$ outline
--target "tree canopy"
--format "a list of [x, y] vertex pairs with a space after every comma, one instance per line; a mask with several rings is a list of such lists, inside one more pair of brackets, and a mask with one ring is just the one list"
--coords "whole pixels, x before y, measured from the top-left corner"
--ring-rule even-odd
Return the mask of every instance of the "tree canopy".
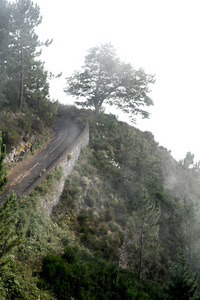
[[122, 111], [129, 114], [133, 121], [133, 115], [139, 114], [144, 118], [149, 118], [149, 113], [144, 108], [144, 107], [153, 105], [153, 101], [148, 95], [150, 91], [149, 88], [149, 84], [153, 84], [155, 80], [153, 75], [146, 74], [143, 69], [135, 70], [131, 64], [123, 62], [118, 58], [115, 50], [111, 43], [107, 43], [100, 46], [89, 49], [88, 53], [85, 58], [85, 63], [81, 71], [77, 71], [71, 76], [66, 78], [67, 82], [67, 87], [63, 90], [69, 95], [71, 95], [82, 101], [75, 103], [84, 107], [90, 107], [94, 108], [97, 115], [101, 109], [103, 104], [107, 104], [116, 106]]
[[0, 102], [1, 108], [8, 108], [14, 111], [24, 112], [27, 107], [33, 112], [37, 114], [41, 117], [46, 116], [46, 119], [51, 120], [52, 118], [52, 111], [55, 111], [55, 105], [49, 100], [49, 92], [48, 73], [44, 68], [44, 64], [39, 58], [41, 54], [41, 47], [50, 45], [51, 41], [47, 40], [45, 43], [40, 42], [36, 30], [37, 26], [41, 23], [42, 19], [39, 6], [30, 0], [16, 0], [10, 3], [8, 0], [0, 0]]

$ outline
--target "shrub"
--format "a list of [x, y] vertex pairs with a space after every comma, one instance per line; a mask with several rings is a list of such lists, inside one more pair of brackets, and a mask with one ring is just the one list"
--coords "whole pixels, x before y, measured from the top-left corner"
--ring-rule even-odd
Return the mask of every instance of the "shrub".
[[[57, 293], [59, 299], [67, 299], [66, 295], [67, 291], [66, 281], [67, 279], [67, 270], [65, 265], [61, 257], [60, 256], [52, 255], [47, 255], [43, 260], [42, 272], [41, 275], [49, 285], [49, 287]], [[44, 286], [44, 282], [43, 281], [39, 281], [38, 286]]]
[[106, 209], [105, 214], [105, 220], [108, 222], [114, 219], [114, 214], [115, 216], [114, 211], [112, 207], [110, 207]]
[[72, 182], [68, 180], [67, 180], [65, 184], [64, 190], [61, 197], [61, 204], [63, 204], [63, 206], [66, 202], [67, 207], [70, 208], [74, 209], [76, 205], [76, 201], [78, 198], [79, 191], [79, 187], [77, 183], [76, 182]]
[[77, 261], [78, 261], [78, 252], [79, 248], [77, 246], [73, 246], [67, 245], [64, 250], [64, 252], [63, 259], [64, 257], [67, 261], [67, 262], [71, 264]]
[[86, 176], [82, 176], [81, 179], [81, 184], [85, 187], [87, 187], [89, 184], [89, 180]]
[[32, 123], [32, 127], [31, 125], [33, 131], [35, 131], [41, 134], [44, 132], [45, 126], [44, 128], [44, 123], [41, 119], [37, 118], [35, 118]]
[[72, 154], [70, 152], [67, 156], [68, 160], [72, 159]]

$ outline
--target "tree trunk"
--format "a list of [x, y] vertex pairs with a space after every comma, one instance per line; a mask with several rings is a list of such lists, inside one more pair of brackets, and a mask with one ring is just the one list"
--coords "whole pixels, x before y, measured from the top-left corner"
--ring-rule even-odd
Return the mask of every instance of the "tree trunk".
[[101, 103], [100, 105], [99, 101], [95, 100], [94, 103], [95, 111], [95, 115], [98, 116], [101, 108]]
[[20, 112], [22, 111], [23, 99], [23, 93], [24, 81], [23, 66], [23, 48], [22, 41], [20, 47], [21, 47], [20, 52], [21, 52], [20, 55], [20, 78], [19, 93], [19, 100], [18, 107]]
[[144, 245], [143, 238], [143, 222], [142, 225], [141, 229], [140, 244], [140, 251], [139, 266], [138, 277], [138, 281], [140, 281], [141, 277], [142, 264], [143, 256], [143, 249]]
[[100, 107], [98, 106], [96, 106], [95, 109], [95, 115], [98, 116], [100, 111]]

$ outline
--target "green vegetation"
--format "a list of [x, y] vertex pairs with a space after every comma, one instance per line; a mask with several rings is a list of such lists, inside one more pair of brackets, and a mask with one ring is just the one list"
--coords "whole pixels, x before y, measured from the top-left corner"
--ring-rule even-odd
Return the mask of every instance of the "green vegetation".
[[17, 145], [22, 136], [27, 139], [30, 134], [44, 134], [46, 127], [51, 127], [54, 122], [58, 106], [57, 102], [50, 101], [49, 94], [48, 74], [44, 67], [43, 62], [38, 59], [41, 53], [42, 46], [49, 46], [51, 42], [47, 41], [43, 43], [40, 42], [35, 31], [36, 27], [41, 23], [40, 8], [30, 0], [18, 0], [10, 2], [6, 0], [0, 0], [0, 92], [0, 105], [1, 109], [0, 116], [0, 127], [4, 141], [7, 146], [7, 150], [10, 151], [11, 147]]
[[194, 296], [197, 289], [198, 274], [196, 273], [197, 274], [192, 273], [188, 264], [187, 263], [186, 259], [183, 257], [181, 257], [179, 262], [172, 267], [172, 270], [170, 278], [169, 287], [169, 293], [171, 297], [171, 299], [175, 299], [179, 300], [180, 299], [184, 300], [189, 299], [193, 299], [193, 295]]
[[198, 201], [199, 197], [198, 183], [200, 178], [198, 170], [194, 162], [192, 168], [187, 154], [187, 162], [175, 162], [168, 151], [156, 143], [151, 133], [141, 131], [117, 120], [115, 116], [100, 114], [96, 117], [89, 111], [72, 108], [62, 110], [66, 114], [72, 111], [74, 116], [80, 120], [84, 115], [90, 123], [90, 144], [82, 154], [74, 170], [67, 180], [61, 197], [50, 219], [43, 215], [40, 204], [43, 194], [47, 199], [50, 189], [62, 175], [62, 169], [55, 170], [30, 196], [24, 198], [18, 203], [14, 195], [9, 196], [1, 209], [1, 251], [0, 270], [2, 275], [0, 281], [0, 298], [5, 299], [145, 299], [198, 299], [198, 289], [197, 275], [200, 269], [199, 217], [200, 218]]
[[[45, 206], [52, 189], [62, 177], [62, 168], [56, 168], [30, 196], [19, 199], [12, 192], [0, 208], [0, 299], [48, 300], [59, 299], [126, 299], [135, 300], [200, 299], [200, 288], [198, 278], [200, 271], [200, 212], [199, 208], [200, 186], [199, 162], [195, 163], [193, 154], [188, 152], [183, 160], [177, 163], [166, 149], [158, 145], [150, 132], [143, 132], [123, 122], [119, 122], [115, 116], [101, 113], [103, 103], [115, 105], [123, 111], [148, 117], [148, 113], [141, 108], [154, 104], [148, 96], [148, 85], [155, 82], [153, 76], [145, 74], [143, 70], [136, 71], [128, 64], [120, 62], [111, 44], [106, 44], [89, 50], [82, 73], [77, 73], [68, 79], [67, 93], [88, 98], [81, 105], [95, 108], [95, 112], [70, 106], [59, 105], [49, 99], [48, 75], [39, 59], [41, 46], [49, 46], [52, 41], [39, 42], [35, 29], [41, 23], [40, 8], [30, 0], [18, 0], [14, 1], [0, 0], [0, 142], [0, 193], [7, 181], [5, 161], [6, 147], [8, 152], [22, 140], [34, 149], [40, 146], [40, 142], [47, 140], [57, 112], [62, 116], [74, 118], [84, 126], [89, 121], [90, 129], [90, 144], [82, 153], [73, 171], [66, 181], [59, 203], [55, 206], [51, 217], [46, 218], [42, 206], [42, 199], [45, 195]], [[29, 138], [35, 136], [35, 142], [31, 144]], [[72, 154], [68, 153], [68, 160], [72, 159]]]

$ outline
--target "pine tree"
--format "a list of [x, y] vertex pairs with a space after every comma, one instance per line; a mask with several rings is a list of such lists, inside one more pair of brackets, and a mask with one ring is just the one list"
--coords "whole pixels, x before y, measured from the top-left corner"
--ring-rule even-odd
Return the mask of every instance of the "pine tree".
[[8, 46], [9, 26], [9, 15], [10, 13], [9, 6], [6, 0], [0, 0], [0, 105], [3, 105], [6, 101], [6, 92], [5, 94], [6, 89], [6, 85], [8, 80], [6, 72], [7, 67], [8, 55]]
[[7, 172], [4, 169], [4, 159], [6, 155], [6, 146], [4, 143], [3, 145], [2, 134], [0, 130], [0, 192], [2, 192], [6, 183], [8, 182]]
[[185, 242], [186, 250], [186, 255], [188, 255], [188, 260], [191, 270], [197, 270], [197, 269], [199, 265], [200, 257], [199, 253], [200, 249], [199, 240], [200, 236], [199, 231], [200, 233], [200, 220], [199, 216], [200, 216], [199, 206], [191, 199], [184, 199], [184, 204], [182, 228], [183, 236]]
[[54, 121], [54, 118], [57, 111], [58, 103], [50, 101], [49, 94], [48, 72], [44, 69], [44, 63], [39, 58], [43, 46], [48, 47], [52, 41], [40, 42], [37, 34], [36, 33], [36, 27], [41, 23], [42, 19], [40, 12], [39, 6], [30, 0], [17, 0], [10, 3], [6, 2], [6, 0], [0, 0], [0, 100], [1, 106], [6, 108], [9, 104], [9, 109], [22, 111], [26, 109], [26, 107], [42, 119], [46, 126], [51, 126]]
[[187, 262], [185, 258], [181, 257], [179, 262], [173, 266], [171, 270], [170, 281], [168, 286], [169, 296], [171, 300], [184, 300], [195, 299], [193, 298], [197, 289], [198, 274], [191, 271]]
[[[47, 40], [45, 43], [41, 43], [35, 31], [36, 27], [41, 23], [42, 19], [39, 6], [30, 0], [17, 0], [10, 4], [9, 27], [7, 56], [6, 75], [8, 79], [8, 82], [6, 90], [6, 95], [9, 102], [9, 107], [17, 108], [21, 112], [25, 103], [29, 106], [37, 107], [38, 111], [41, 102], [48, 102], [49, 92], [49, 85], [47, 79], [47, 73], [44, 69], [43, 63], [38, 59], [41, 54], [41, 46], [50, 46], [51, 41]], [[33, 104], [34, 100], [37, 104]]]
[[40, 54], [36, 52], [36, 48], [39, 44], [38, 37], [35, 32], [35, 29], [41, 22], [40, 10], [37, 4], [35, 6], [32, 1], [28, 0], [17, 0], [12, 6], [10, 22], [11, 26], [10, 27], [10, 59], [9, 69], [11, 78], [13, 83], [17, 84], [18, 89], [16, 89], [18, 98], [18, 108], [21, 112], [23, 103], [25, 86], [27, 90], [31, 86], [27, 86], [27, 82], [30, 76], [30, 72], [35, 70], [38, 66], [39, 62], [34, 59]]
[[[158, 243], [159, 227], [158, 222], [160, 215], [160, 208], [156, 207], [155, 203], [149, 196], [148, 192], [143, 188], [137, 210], [134, 211], [129, 224], [129, 235], [127, 244], [129, 249], [129, 260], [135, 270], [138, 274], [138, 280], [141, 279], [145, 263], [144, 262], [144, 257], [150, 267], [152, 262], [153, 264], [159, 259], [156, 255], [159, 251]], [[148, 267], [146, 271], [148, 274]], [[134, 246], [131, 248], [130, 246]]]
[[0, 210], [0, 257], [10, 250], [10, 249], [18, 243], [18, 238], [16, 232], [16, 226], [18, 219], [18, 204], [16, 195], [14, 193], [10, 195], [8, 195], [6, 200], [3, 204]]

